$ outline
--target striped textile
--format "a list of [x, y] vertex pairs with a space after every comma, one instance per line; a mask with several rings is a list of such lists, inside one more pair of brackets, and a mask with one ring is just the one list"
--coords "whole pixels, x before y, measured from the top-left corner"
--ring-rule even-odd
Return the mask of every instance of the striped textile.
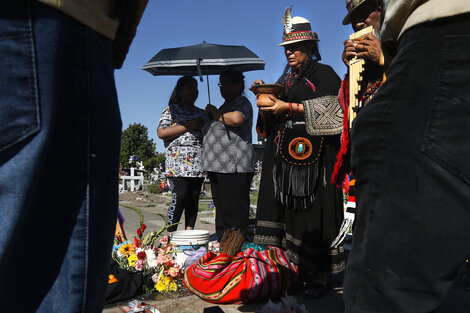
[[298, 281], [298, 271], [296, 266], [289, 261], [284, 251], [275, 247], [260, 252], [250, 248], [233, 257], [224, 253], [218, 254], [209, 252], [196, 263], [186, 269], [183, 283], [188, 290], [206, 301], [214, 303], [244, 303], [255, 300], [275, 299], [294, 289]]

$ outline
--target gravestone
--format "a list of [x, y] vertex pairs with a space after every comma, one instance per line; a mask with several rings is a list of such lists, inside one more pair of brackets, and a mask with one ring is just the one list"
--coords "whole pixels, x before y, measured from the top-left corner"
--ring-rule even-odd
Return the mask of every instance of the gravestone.
[[144, 177], [143, 175], [144, 171], [145, 170], [141, 170], [134, 167], [131, 167], [129, 170], [130, 175], [121, 175], [123, 190], [134, 191], [142, 189]]

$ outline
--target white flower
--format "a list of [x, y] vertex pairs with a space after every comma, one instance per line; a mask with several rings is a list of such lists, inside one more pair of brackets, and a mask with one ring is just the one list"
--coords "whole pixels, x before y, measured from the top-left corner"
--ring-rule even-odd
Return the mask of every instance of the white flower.
[[156, 256], [153, 249], [149, 249], [145, 250], [145, 252], [147, 257], [147, 261], [149, 261], [157, 258], [156, 257]]
[[158, 266], [158, 262], [156, 258], [152, 258], [154, 259], [147, 260], [147, 263], [148, 267], [153, 268], [157, 268]]

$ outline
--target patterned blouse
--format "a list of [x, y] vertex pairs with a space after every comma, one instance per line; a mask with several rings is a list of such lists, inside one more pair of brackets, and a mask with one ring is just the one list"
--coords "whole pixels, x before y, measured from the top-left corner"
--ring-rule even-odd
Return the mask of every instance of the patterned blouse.
[[204, 137], [204, 148], [203, 169], [207, 171], [222, 173], [245, 173], [254, 171], [254, 166], [252, 142], [253, 109], [251, 104], [245, 96], [240, 96], [228, 103], [224, 103], [219, 110], [225, 113], [236, 111], [240, 113], [244, 116], [245, 120], [243, 124], [237, 127], [229, 127], [218, 121], [212, 121], [206, 124], [203, 129]]
[[[203, 177], [202, 162], [202, 131], [195, 131], [185, 132], [176, 138], [168, 140], [164, 140], [165, 152], [165, 173], [167, 177]], [[200, 118], [208, 121], [205, 111], [199, 108], [195, 107], [191, 109], [187, 109], [177, 104], [172, 104], [164, 109], [161, 115], [157, 129], [175, 126], [177, 124], [184, 124], [193, 119]]]

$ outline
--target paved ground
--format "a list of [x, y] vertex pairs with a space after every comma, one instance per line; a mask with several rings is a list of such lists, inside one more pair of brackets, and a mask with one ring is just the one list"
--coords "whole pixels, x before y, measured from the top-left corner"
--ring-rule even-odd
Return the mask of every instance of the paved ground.
[[[145, 299], [145, 301], [154, 305], [158, 308], [161, 313], [215, 313], [219, 312], [232, 313], [240, 312], [253, 313], [259, 313], [266, 303], [259, 303], [247, 305], [222, 305], [218, 306], [204, 301], [196, 296], [183, 294], [185, 295], [166, 297], [159, 295], [155, 298]], [[342, 274], [332, 277], [333, 289], [328, 295], [323, 298], [316, 300], [305, 300], [302, 296], [302, 289], [295, 294], [298, 302], [304, 304], [310, 313], [342, 313], [344, 309], [342, 298], [342, 287], [343, 273]], [[458, 284], [452, 288], [437, 312], [440, 313], [466, 313], [470, 312], [470, 291], [461, 285], [463, 284]], [[163, 221], [157, 214], [165, 214], [167, 209], [165, 202], [150, 206], [154, 204], [139, 204], [128, 202], [120, 202], [123, 204], [138, 206], [144, 217], [144, 221], [150, 230], [159, 229], [163, 225]], [[134, 211], [124, 207], [120, 206], [121, 211], [126, 220], [125, 225], [125, 229], [130, 239], [135, 236], [138, 225], [138, 218]], [[204, 212], [198, 216], [195, 229], [202, 229], [210, 231], [212, 238], [215, 238], [215, 231], [213, 221], [213, 215], [209, 212]], [[102, 313], [122, 313], [115, 305], [105, 307]], [[470, 274], [463, 276], [461, 278], [470, 280]]]

